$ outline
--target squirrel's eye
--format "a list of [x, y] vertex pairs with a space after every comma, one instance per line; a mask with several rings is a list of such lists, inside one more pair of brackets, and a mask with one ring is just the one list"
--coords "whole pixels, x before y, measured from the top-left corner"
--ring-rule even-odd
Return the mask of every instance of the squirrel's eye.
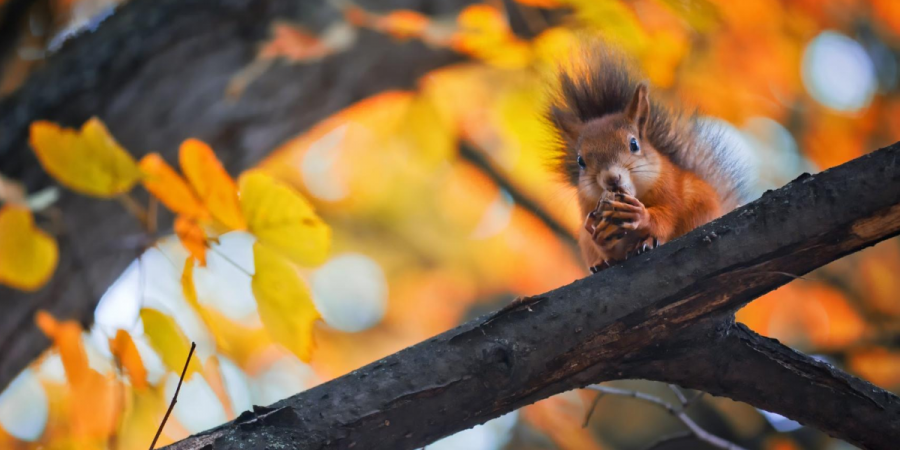
[[631, 138], [630, 143], [630, 150], [632, 153], [636, 153], [640, 151], [640, 148], [636, 138]]
[[577, 162], [579, 166], [583, 169], [584, 168], [586, 168], [586, 164], [583, 158], [579, 155], [577, 157]]

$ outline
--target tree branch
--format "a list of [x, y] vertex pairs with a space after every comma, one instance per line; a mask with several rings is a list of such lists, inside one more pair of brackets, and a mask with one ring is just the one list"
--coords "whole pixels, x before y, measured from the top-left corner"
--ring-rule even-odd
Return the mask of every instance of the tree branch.
[[298, 449], [326, 448], [413, 449], [557, 393], [612, 379], [648, 378], [728, 396], [811, 425], [864, 448], [892, 448], [900, 439], [900, 397], [733, 325], [733, 312], [753, 299], [831, 261], [900, 233], [900, 143], [816, 175], [806, 175], [758, 200], [657, 249], [597, 274], [463, 325], [310, 390], [241, 416], [232, 422], [173, 444], [172, 449], [225, 449], [283, 445]]
[[[896, 419], [900, 413], [900, 404], [897, 397], [843, 372], [831, 365], [803, 354], [781, 344], [776, 340], [758, 335], [742, 324], [736, 324], [718, 333], [711, 331], [702, 333], [710, 343], [703, 347], [694, 346], [690, 355], [684, 354], [670, 360], [649, 364], [639, 370], [644, 376], [671, 381], [696, 389], [750, 403], [759, 408], [777, 412], [801, 423], [827, 432], [831, 435], [867, 448], [891, 448], [896, 441], [887, 441], [886, 436], [900, 436], [900, 424]], [[699, 370], [697, 360], [703, 360]]]

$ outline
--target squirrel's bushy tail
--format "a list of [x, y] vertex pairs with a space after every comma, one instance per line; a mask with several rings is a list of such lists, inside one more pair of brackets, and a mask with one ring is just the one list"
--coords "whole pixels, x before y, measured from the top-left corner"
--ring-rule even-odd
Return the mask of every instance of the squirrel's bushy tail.
[[[722, 131], [713, 121], [701, 119], [696, 113], [685, 114], [681, 109], [659, 103], [651, 86], [650, 99], [651, 106], [646, 138], [658, 151], [667, 156], [676, 165], [697, 175], [717, 189], [724, 209], [728, 211], [748, 200], [752, 160], [741, 149], [727, 147], [721, 137]], [[573, 69], [560, 71], [558, 88], [550, 112], [550, 121], [561, 112], [574, 116], [583, 122], [625, 110], [641, 78], [624, 56], [605, 46], [597, 45], [582, 51], [582, 60], [573, 65]], [[579, 172], [574, 149], [564, 144], [560, 134], [558, 149], [554, 158], [556, 168], [571, 184], [576, 185]]]

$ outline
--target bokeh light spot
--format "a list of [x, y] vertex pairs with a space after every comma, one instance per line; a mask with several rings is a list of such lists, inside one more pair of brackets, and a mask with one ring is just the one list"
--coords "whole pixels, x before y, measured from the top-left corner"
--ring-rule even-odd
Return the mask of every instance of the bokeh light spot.
[[41, 436], [47, 423], [49, 410], [48, 399], [45, 391], [32, 369], [26, 369], [20, 373], [0, 395], [0, 424], [6, 432], [18, 439], [25, 441], [34, 441]]
[[251, 278], [249, 274], [254, 273], [253, 246], [255, 239], [252, 235], [246, 232], [237, 231], [224, 234], [219, 237], [219, 244], [211, 244], [211, 249], [207, 253], [207, 264], [205, 268], [196, 264], [194, 270], [194, 279], [199, 303], [215, 308], [229, 318], [236, 321], [243, 321], [256, 312], [257, 308], [251, 287]]
[[315, 304], [326, 322], [336, 329], [347, 332], [359, 332], [376, 325], [384, 316], [387, 306], [387, 283], [385, 275], [380, 266], [370, 258], [362, 254], [348, 253], [332, 258], [313, 274], [311, 278]]
[[252, 407], [252, 400], [247, 376], [236, 364], [226, 357], [219, 355], [220, 368], [226, 391], [230, 400], [232, 406], [235, 413], [239, 413], [248, 410]]
[[804, 53], [802, 61], [802, 78], [807, 91], [819, 102], [826, 106], [841, 111], [851, 112], [859, 110], [869, 105], [877, 87], [877, 82], [874, 64], [862, 46], [854, 40], [833, 31], [824, 31], [809, 43]]
[[313, 371], [311, 367], [292, 357], [285, 357], [274, 362], [270, 367], [250, 381], [250, 385], [252, 396], [252, 403], [258, 405], [269, 405], [305, 390], [322, 382]]
[[511, 195], [506, 191], [501, 189], [497, 197], [487, 208], [484, 214], [472, 233], [471, 238], [477, 240], [486, 239], [499, 233], [505, 229], [510, 223], [515, 203]]
[[302, 160], [301, 167], [304, 183], [311, 194], [323, 200], [330, 201], [339, 201], [348, 195], [348, 190], [335, 167], [340, 159], [341, 144], [346, 133], [346, 125], [334, 129], [312, 144], [304, 155]]
[[477, 450], [498, 450], [502, 448], [510, 441], [513, 428], [518, 420], [518, 410], [507, 414], [467, 430], [455, 434], [435, 442], [426, 447], [430, 450], [454, 450], [458, 449]]
[[[223, 423], [227, 420], [224, 410], [218, 398], [206, 380], [202, 376], [196, 375], [184, 381], [180, 390], [176, 405], [173, 411], [175, 418], [191, 433], [203, 431]], [[165, 398], [171, 399], [178, 385], [179, 375], [170, 372], [166, 379]]]
[[790, 132], [778, 122], [764, 117], [754, 117], [747, 120], [741, 129], [741, 133], [755, 155], [759, 165], [755, 196], [759, 195], [766, 190], [778, 188], [786, 184], [804, 172], [815, 172], [814, 166], [799, 153], [798, 146]]

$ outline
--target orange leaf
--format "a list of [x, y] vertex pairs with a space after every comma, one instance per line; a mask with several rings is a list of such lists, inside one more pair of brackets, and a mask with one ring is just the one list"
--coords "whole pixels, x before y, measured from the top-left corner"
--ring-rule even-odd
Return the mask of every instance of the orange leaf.
[[211, 355], [203, 366], [203, 370], [202, 375], [221, 404], [225, 413], [226, 417], [231, 418], [235, 416], [235, 412], [230, 399], [226, 390], [224, 378], [222, 375], [219, 360], [216, 355]]
[[86, 352], [83, 343], [81, 326], [75, 321], [58, 322], [47, 312], [39, 311], [36, 316], [36, 322], [39, 328], [52, 339], [60, 354], [72, 396], [68, 419], [71, 432], [76, 441], [85, 440], [89, 442], [106, 439], [115, 428], [120, 405], [117, 399], [114, 379], [104, 375], [90, 368]]
[[109, 345], [111, 352], [115, 358], [128, 374], [133, 386], [137, 389], [145, 389], [148, 385], [146, 378], [147, 373], [139, 353], [129, 333], [119, 328], [115, 337], [109, 339]]
[[182, 216], [178, 216], [175, 220], [174, 225], [174, 230], [183, 246], [187, 249], [191, 256], [199, 261], [202, 267], [206, 265], [206, 235], [203, 229], [195, 222]]
[[81, 339], [82, 328], [76, 321], [68, 321], [60, 322], [47, 312], [40, 309], [35, 316], [36, 323], [43, 333], [53, 340], [59, 351], [69, 382], [76, 384], [87, 378], [86, 372], [90, 370], [88, 364], [87, 355]]
[[556, 444], [560, 449], [600, 449], [590, 430], [581, 426], [585, 414], [583, 404], [574, 392], [570, 392], [545, 399], [522, 409], [523, 417], [535, 428], [547, 434]]
[[286, 23], [277, 23], [272, 26], [273, 38], [260, 50], [259, 57], [263, 59], [268, 59], [281, 57], [291, 61], [304, 61], [321, 59], [334, 51], [323, 40], [300, 27]]
[[236, 184], [229, 174], [225, 170], [209, 146], [201, 141], [194, 139], [188, 139], [181, 144], [179, 157], [182, 171], [188, 180], [199, 198], [214, 218], [231, 230], [241, 230], [247, 228], [239, 207]]
[[58, 250], [56, 242], [52, 237], [34, 225], [32, 214], [28, 209], [10, 204], [6, 204], [0, 210], [0, 283], [25, 291], [34, 291], [43, 286], [51, 277], [56, 267], [58, 260]]
[[158, 153], [151, 153], [142, 158], [139, 165], [145, 176], [142, 180], [145, 189], [162, 202], [167, 208], [176, 213], [196, 220], [205, 220], [209, 219], [209, 213], [197, 197], [194, 192], [184, 179], [170, 166], [165, 161]]
[[420, 36], [425, 32], [430, 23], [430, 19], [426, 16], [420, 13], [409, 10], [398, 10], [390, 13], [379, 18], [377, 22], [377, 27], [399, 39], [403, 39]]
[[848, 360], [848, 364], [851, 370], [874, 384], [887, 389], [894, 389], [900, 386], [900, 353], [894, 351], [890, 351], [882, 347], [875, 347], [854, 353]]
[[553, 8], [557, 8], [561, 6], [560, 2], [557, 0], [514, 0], [519, 3], [525, 5], [540, 8], [546, 8], [548, 9]]

